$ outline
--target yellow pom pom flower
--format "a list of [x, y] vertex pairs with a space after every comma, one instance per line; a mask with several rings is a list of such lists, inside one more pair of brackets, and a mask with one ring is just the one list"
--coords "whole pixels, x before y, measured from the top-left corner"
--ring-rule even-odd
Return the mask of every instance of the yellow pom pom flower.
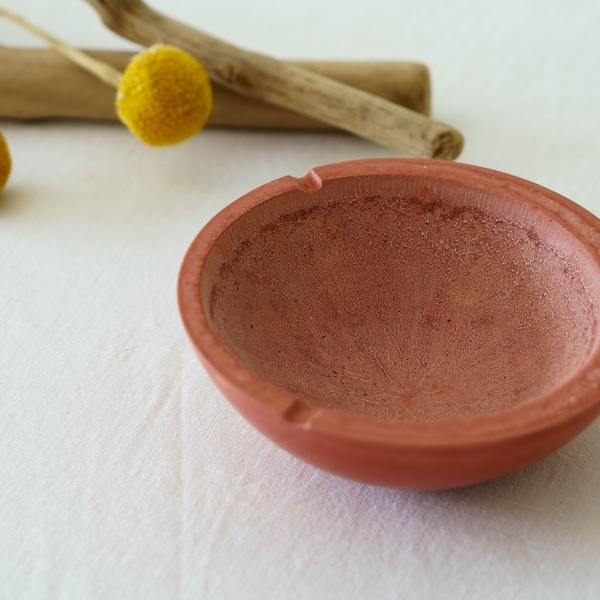
[[0, 8], [0, 15], [18, 24], [49, 43], [55, 50], [117, 89], [116, 107], [119, 118], [138, 138], [150, 145], [155, 146], [176, 144], [194, 135], [204, 127], [212, 110], [212, 90], [209, 78], [203, 66], [193, 57], [179, 48], [163, 44], [154, 45], [135, 56], [122, 74], [110, 65], [66, 44], [57, 38], [10, 11]]
[[202, 66], [195, 58], [178, 48], [162, 44], [156, 44], [135, 56], [124, 71], [117, 93], [116, 106], [119, 117], [130, 130], [143, 141], [152, 146], [170, 145], [178, 143], [194, 135], [204, 127], [212, 109], [212, 90], [207, 73]]
[[0, 133], [0, 193], [4, 188], [9, 178], [12, 167], [12, 161], [8, 145], [2, 133]]

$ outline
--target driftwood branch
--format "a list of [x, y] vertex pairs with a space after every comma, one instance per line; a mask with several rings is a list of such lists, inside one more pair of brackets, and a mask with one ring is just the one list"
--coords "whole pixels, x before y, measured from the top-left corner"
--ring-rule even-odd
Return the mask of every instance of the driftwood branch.
[[[35, 48], [0, 48], [0, 117], [23, 119], [66, 118], [111, 120], [119, 121], [115, 110], [115, 92], [113, 87], [107, 85], [51, 49]], [[424, 65], [407, 62], [329, 62], [305, 61], [295, 64], [387, 99], [427, 115], [430, 109], [430, 88], [429, 71]], [[214, 106], [208, 125], [219, 126], [290, 129], [332, 129], [329, 125], [236, 93], [217, 84], [213, 84]], [[122, 72], [132, 59], [134, 53], [121, 51], [103, 51], [85, 50], [86, 54]]]
[[161, 42], [175, 45], [195, 56], [201, 61], [213, 81], [240, 94], [310, 117], [413, 156], [453, 159], [459, 155], [463, 145], [463, 136], [455, 129], [367, 92], [362, 91], [288, 62], [282, 62], [263, 55], [243, 50], [158, 13], [138, 0], [87, 0], [98, 12], [107, 26], [119, 35], [145, 45]]

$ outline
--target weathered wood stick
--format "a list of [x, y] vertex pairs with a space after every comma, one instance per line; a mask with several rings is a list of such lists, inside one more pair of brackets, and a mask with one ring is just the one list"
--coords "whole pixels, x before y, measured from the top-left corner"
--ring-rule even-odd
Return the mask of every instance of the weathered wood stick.
[[139, 0], [86, 0], [98, 11], [106, 25], [116, 33], [144, 45], [161, 42], [175, 45], [195, 56], [201, 61], [213, 81], [237, 92], [305, 115], [410, 155], [447, 159], [455, 159], [463, 147], [463, 138], [459, 131], [379, 97], [328, 78], [293, 64], [282, 62], [263, 55], [243, 50], [158, 13]]
[[[23, 119], [66, 118], [118, 120], [114, 106], [115, 90], [51, 49], [0, 48], [0, 117]], [[303, 62], [295, 64], [372, 93], [427, 115], [430, 109], [430, 86], [429, 71], [424, 65], [408, 62]], [[329, 125], [239, 94], [215, 84], [213, 88], [214, 106], [209, 125], [222, 126], [291, 129], [332, 129]], [[123, 71], [134, 53], [119, 51], [86, 51], [86, 53]]]

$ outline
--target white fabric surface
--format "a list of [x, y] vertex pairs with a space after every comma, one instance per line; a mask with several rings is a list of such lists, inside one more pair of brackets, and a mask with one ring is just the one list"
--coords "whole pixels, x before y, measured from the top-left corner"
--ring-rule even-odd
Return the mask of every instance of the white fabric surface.
[[[246, 191], [284, 174], [303, 175], [312, 165], [395, 153], [343, 134], [273, 133], [208, 130], [183, 145], [165, 149], [146, 148], [119, 125], [60, 122], [29, 124], [0, 122], [13, 154], [14, 170], [0, 205], [0, 599], [56, 598], [233, 599], [557, 598], [600, 599], [600, 423], [596, 423], [561, 451], [522, 472], [484, 485], [440, 493], [399, 492], [346, 481], [300, 462], [264, 439], [231, 408], [205, 374], [186, 339], [177, 312], [175, 286], [180, 261], [193, 236], [213, 214]], [[354, 6], [340, 0], [283, 3], [274, 1], [156, 0], [152, 6], [244, 47], [284, 58], [361, 59], [407, 59], [425, 62], [431, 68], [435, 117], [463, 130], [467, 143], [461, 161], [503, 170], [548, 186], [600, 215], [600, 4], [594, 0], [566, 2], [507, 0], [503, 2], [374, 0]], [[84, 1], [5, 0], [4, 4], [78, 45], [111, 48], [134, 47], [108, 32]], [[40, 45], [10, 24], [0, 23], [0, 44]]]

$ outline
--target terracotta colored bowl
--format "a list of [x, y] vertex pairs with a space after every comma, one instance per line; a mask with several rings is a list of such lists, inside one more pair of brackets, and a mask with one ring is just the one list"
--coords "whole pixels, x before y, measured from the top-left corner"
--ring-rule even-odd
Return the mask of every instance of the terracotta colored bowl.
[[223, 209], [196, 237], [183, 262], [179, 283], [180, 310], [187, 331], [207, 371], [236, 408], [261, 431], [285, 449], [315, 465], [348, 478], [384, 486], [431, 489], [471, 484], [504, 475], [544, 457], [583, 430], [600, 412], [600, 360], [598, 322], [600, 314], [600, 221], [578, 205], [544, 188], [506, 174], [467, 165], [430, 160], [386, 159], [342, 163], [316, 168], [300, 179], [285, 177], [258, 188]]

